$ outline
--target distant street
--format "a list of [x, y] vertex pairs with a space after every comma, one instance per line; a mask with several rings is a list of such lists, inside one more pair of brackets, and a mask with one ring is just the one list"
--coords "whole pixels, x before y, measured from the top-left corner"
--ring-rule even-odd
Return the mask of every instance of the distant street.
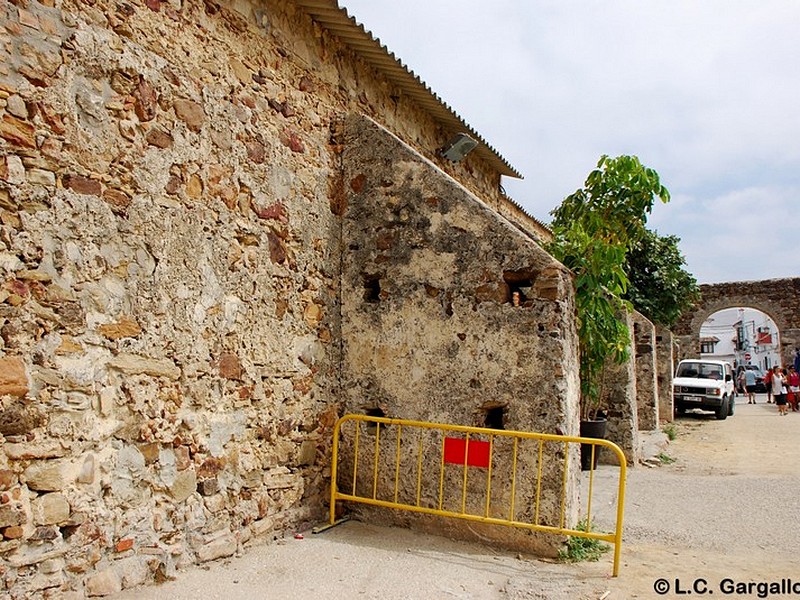
[[[628, 479], [623, 557], [620, 581], [611, 583], [608, 589], [620, 591], [611, 598], [677, 598], [686, 596], [676, 592], [676, 581], [680, 581], [682, 591], [698, 582], [695, 597], [704, 584], [718, 596], [728, 593], [720, 588], [721, 582], [769, 582], [791, 577], [800, 582], [797, 564], [797, 519], [800, 512], [800, 464], [798, 460], [798, 441], [800, 437], [800, 412], [780, 417], [774, 404], [766, 404], [766, 394], [758, 394], [756, 405], [748, 405], [746, 397], [737, 397], [736, 414], [724, 421], [717, 421], [711, 413], [689, 413], [675, 422], [679, 436], [664, 453], [676, 462], [653, 469], [639, 468], [631, 471]], [[655, 595], [654, 588], [659, 577], [669, 582], [671, 592], [663, 596]], [[736, 596], [757, 598], [757, 593]]]

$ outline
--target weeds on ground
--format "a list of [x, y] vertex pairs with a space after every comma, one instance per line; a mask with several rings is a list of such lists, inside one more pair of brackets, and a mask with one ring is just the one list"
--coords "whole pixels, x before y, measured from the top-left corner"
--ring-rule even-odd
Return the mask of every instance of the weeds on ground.
[[666, 423], [662, 428], [663, 433], [665, 433], [670, 441], [674, 441], [677, 437], [678, 433], [677, 434], [677, 429], [674, 423]]
[[662, 452], [658, 454], [657, 454], [655, 458], [659, 460], [662, 464], [670, 464], [675, 463], [676, 459], [663, 452]]
[[[603, 553], [609, 551], [610, 546], [604, 542], [594, 539], [575, 536], [568, 536], [565, 547], [559, 550], [558, 557], [562, 562], [577, 562], [590, 561], [594, 562], [599, 560]], [[589, 531], [589, 522], [585, 519], [579, 522], [576, 529], [580, 531]]]

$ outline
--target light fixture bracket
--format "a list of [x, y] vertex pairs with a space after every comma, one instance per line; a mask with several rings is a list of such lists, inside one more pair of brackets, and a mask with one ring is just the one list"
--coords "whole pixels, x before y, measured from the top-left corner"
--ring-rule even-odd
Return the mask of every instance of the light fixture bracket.
[[459, 133], [449, 140], [447, 144], [438, 151], [444, 157], [454, 162], [458, 162], [464, 159], [479, 143], [466, 133]]

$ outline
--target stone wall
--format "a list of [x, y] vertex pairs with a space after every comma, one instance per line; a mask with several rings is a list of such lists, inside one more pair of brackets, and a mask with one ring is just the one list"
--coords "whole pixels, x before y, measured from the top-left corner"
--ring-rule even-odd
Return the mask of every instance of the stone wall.
[[[640, 457], [640, 452], [637, 396], [636, 383], [636, 365], [633, 315], [628, 313], [624, 317], [630, 332], [630, 359], [620, 364], [608, 359], [604, 372], [601, 387], [601, 404], [606, 408], [608, 421], [606, 438], [619, 446], [629, 465], [636, 465]], [[616, 464], [618, 457], [610, 452], [602, 452], [599, 461], [608, 464]]]
[[[526, 236], [380, 126], [363, 118], [349, 120], [344, 155], [344, 186], [348, 193], [343, 229], [344, 256], [342, 285], [343, 395], [347, 411], [363, 414], [372, 411], [397, 418], [486, 427], [490, 410], [501, 409], [506, 429], [577, 435], [578, 416], [577, 341], [572, 315], [575, 308], [570, 273]], [[437, 527], [465, 533], [477, 530], [497, 543], [524, 545], [553, 553], [560, 540], [469, 523], [469, 527], [440, 521]], [[546, 461], [541, 522], [558, 523], [562, 477], [559, 471], [563, 459]], [[520, 452], [518, 498], [531, 497], [535, 472]], [[570, 496], [567, 509], [568, 518], [577, 514], [576, 497]], [[520, 519], [526, 510], [518, 499]]]
[[658, 413], [660, 421], [672, 422], [674, 418], [672, 381], [675, 368], [675, 343], [671, 330], [657, 324], [655, 332], [658, 403], [659, 408]]
[[685, 358], [695, 358], [699, 356], [699, 331], [704, 321], [715, 312], [731, 307], [749, 307], [762, 311], [774, 321], [779, 330], [781, 359], [784, 364], [792, 364], [795, 348], [800, 347], [800, 278], [790, 278], [759, 281], [733, 282], [717, 284], [705, 284], [700, 286], [701, 298], [692, 311], [685, 313], [675, 325], [673, 331], [680, 343], [681, 352], [678, 360]]
[[[4, 372], [11, 374], [2, 406], [2, 531], [3, 585], [11, 597], [54, 590], [98, 595], [170, 575], [175, 568], [233, 554], [250, 540], [266, 539], [321, 517], [327, 486], [325, 473], [338, 379], [338, 248], [326, 181], [337, 159], [330, 147], [330, 113], [343, 103], [291, 51], [314, 39], [311, 25], [290, 27], [291, 12], [269, 14], [273, 36], [254, 31], [237, 15], [212, 4], [122, 3], [47, 6], [33, 3], [3, 4], [2, 123], [0, 259], [4, 275], [0, 321]], [[278, 38], [281, 31], [297, 31], [302, 40]]]
[[[573, 434], [577, 386], [571, 296], [567, 274], [526, 236], [485, 207], [498, 201], [499, 175], [476, 157], [452, 165], [434, 155], [449, 134], [407, 96], [402, 96], [290, 2], [237, 3], [185, 0], [130, 2], [50, 0], [0, 3], [0, 434], [0, 549], [3, 592], [11, 597], [102, 595], [171, 575], [176, 568], [232, 555], [249, 543], [282, 535], [324, 516], [332, 424], [343, 408], [363, 409], [365, 402], [383, 402], [396, 414], [413, 414], [428, 392], [436, 402], [419, 417], [473, 419], [487, 401], [506, 402], [509, 427], [538, 426]], [[341, 116], [350, 113], [367, 113], [416, 149], [397, 146], [408, 159], [391, 167], [394, 155], [350, 157], [346, 180], [340, 174], [342, 145]], [[340, 303], [344, 248], [348, 335], [361, 335], [381, 351], [371, 358], [359, 354], [359, 340], [343, 338]], [[361, 184], [383, 202], [362, 226], [352, 208], [367, 200]], [[519, 308], [507, 302], [512, 286], [526, 295]], [[452, 411], [440, 409], [446, 397], [458, 399]], [[363, 302], [378, 284], [377, 303]]]
[[655, 330], [654, 324], [641, 314], [634, 312], [633, 318], [634, 355], [636, 378], [636, 392], [638, 429], [645, 431], [658, 429], [659, 417], [659, 391], [656, 379], [657, 376]]

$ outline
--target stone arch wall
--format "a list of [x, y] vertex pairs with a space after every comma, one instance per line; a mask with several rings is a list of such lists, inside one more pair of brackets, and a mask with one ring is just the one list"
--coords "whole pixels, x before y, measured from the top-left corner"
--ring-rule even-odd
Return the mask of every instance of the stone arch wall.
[[780, 351], [782, 363], [792, 362], [795, 347], [800, 347], [800, 278], [786, 278], [760, 281], [732, 282], [716, 284], [705, 284], [700, 286], [702, 298], [692, 312], [688, 312], [673, 326], [673, 332], [680, 344], [680, 359], [696, 354], [699, 332], [703, 322], [712, 314], [723, 309], [741, 306], [746, 306], [762, 311], [774, 321], [779, 330], [781, 346]]

